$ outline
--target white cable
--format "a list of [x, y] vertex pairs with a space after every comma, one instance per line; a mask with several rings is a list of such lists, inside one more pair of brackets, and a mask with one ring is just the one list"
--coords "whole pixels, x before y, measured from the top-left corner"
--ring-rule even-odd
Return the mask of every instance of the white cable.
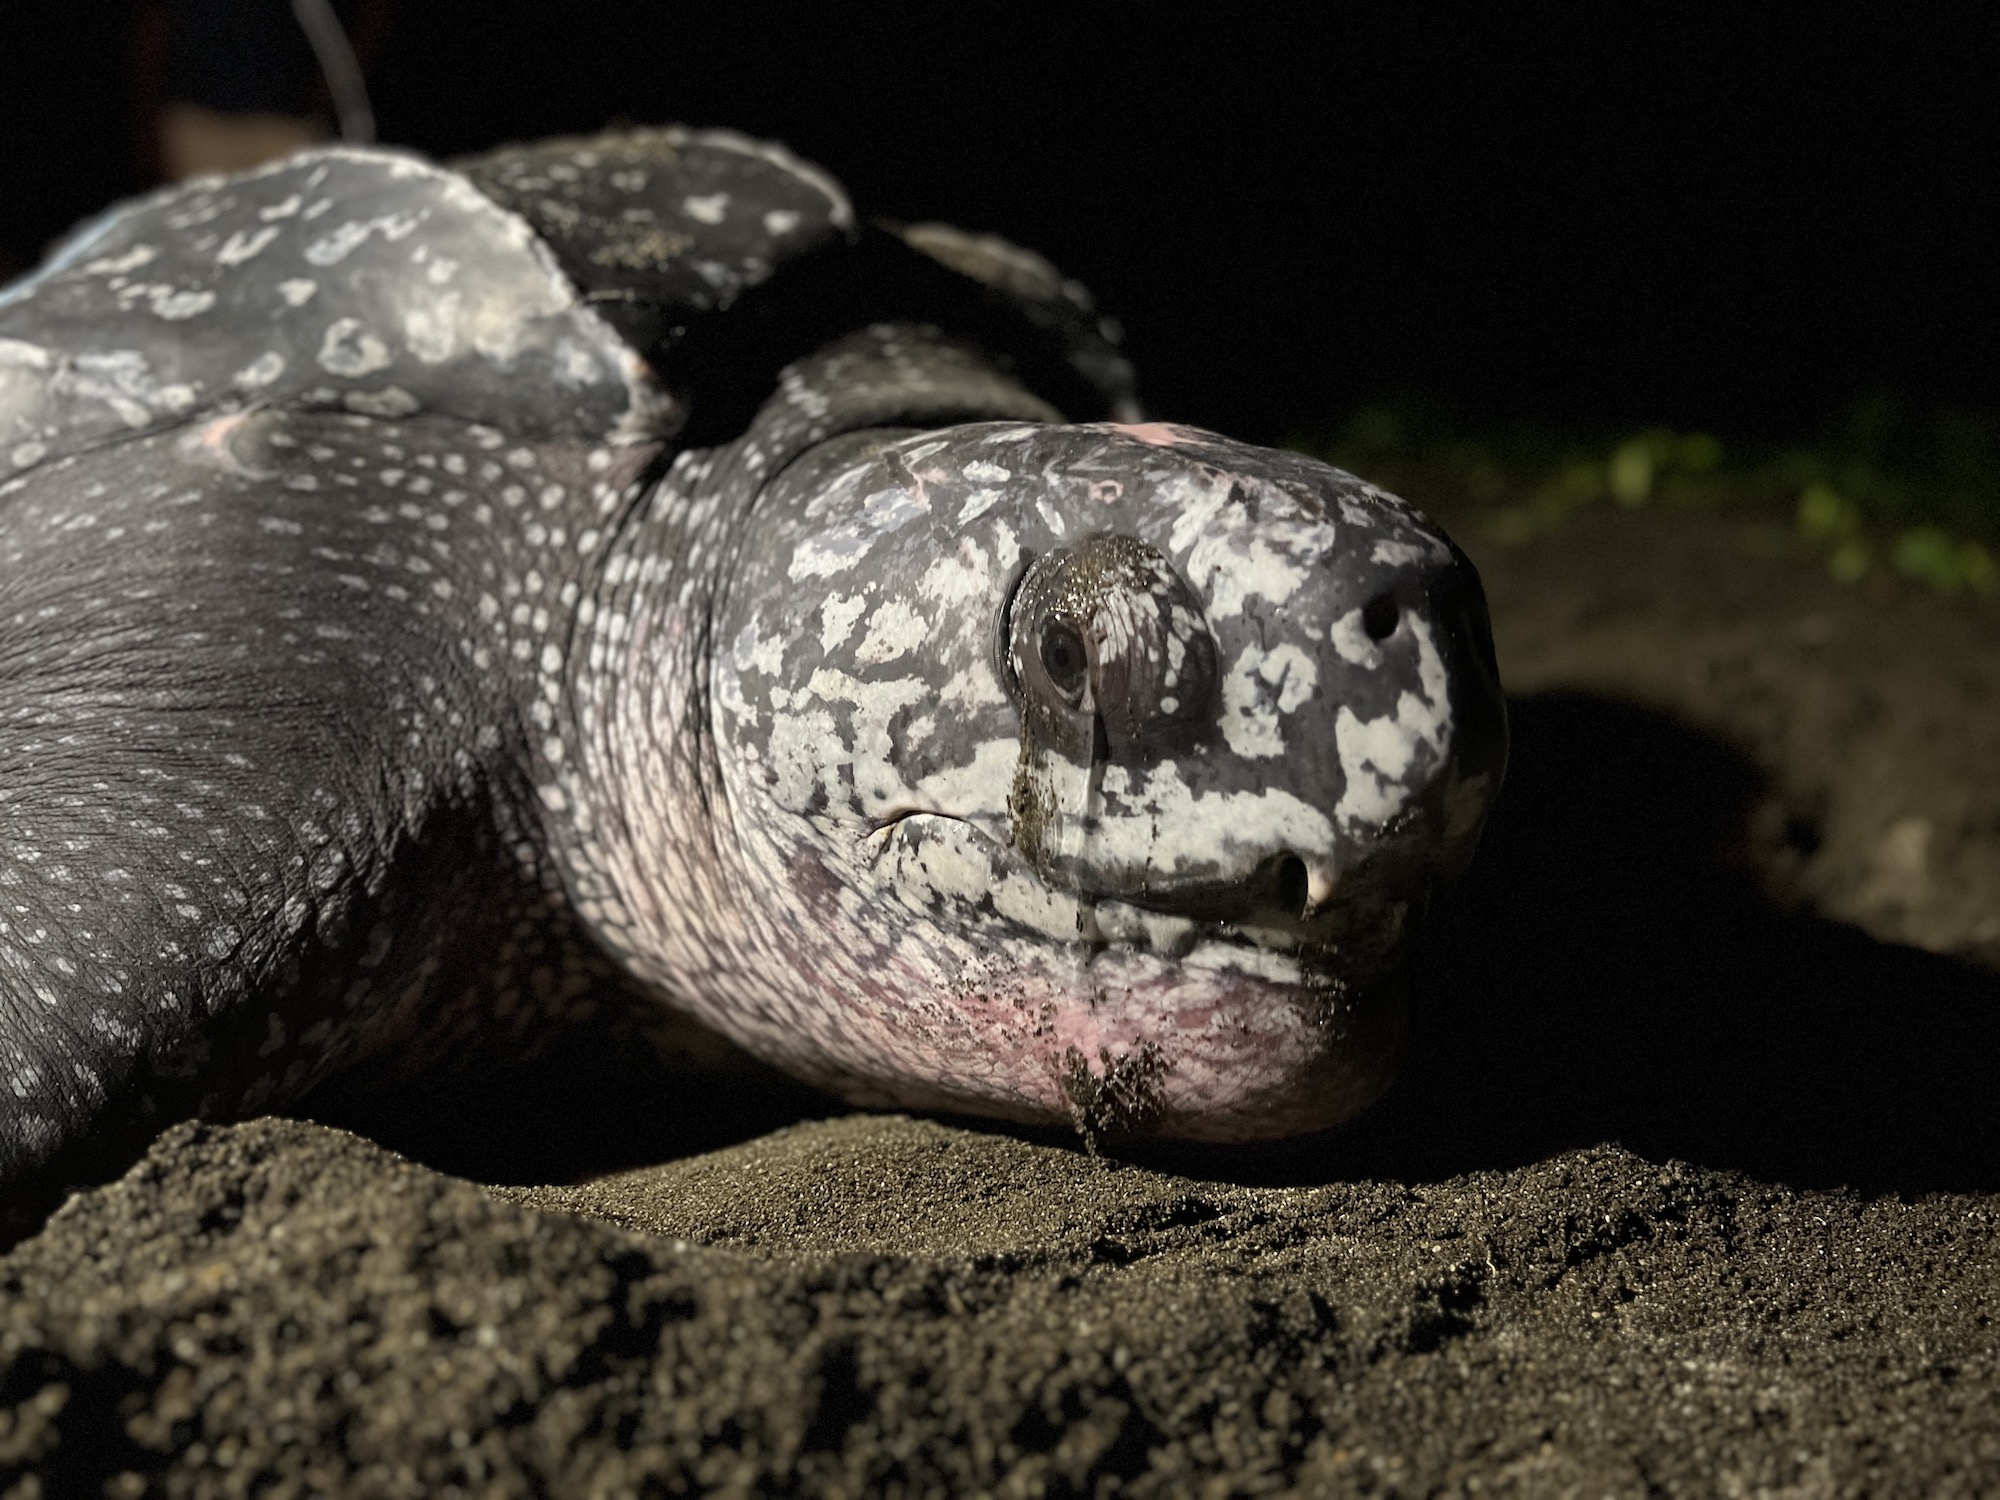
[[329, 90], [343, 140], [356, 144], [368, 144], [375, 140], [375, 119], [358, 61], [329, 0], [292, 0], [292, 12], [309, 41]]

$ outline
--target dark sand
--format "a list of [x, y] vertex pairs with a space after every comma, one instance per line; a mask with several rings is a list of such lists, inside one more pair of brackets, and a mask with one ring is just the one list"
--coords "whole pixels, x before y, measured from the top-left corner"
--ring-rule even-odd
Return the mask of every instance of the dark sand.
[[[1516, 772], [1474, 875], [1443, 909], [1416, 972], [1422, 1012], [1403, 1081], [1373, 1114], [1330, 1139], [1254, 1154], [1141, 1152], [894, 1117], [853, 1116], [751, 1073], [699, 1090], [586, 1048], [398, 1106], [327, 1095], [313, 1109], [430, 1164], [414, 1166], [355, 1136], [295, 1120], [176, 1129], [123, 1181], [77, 1198], [0, 1262], [0, 1494], [1129, 1493], [1976, 1494], [2000, 1491], [2000, 617], [1887, 586], [1841, 589], [1775, 530], [1645, 515], [1592, 517], [1514, 552], [1462, 535], [1488, 580], [1516, 714]], [[433, 1168], [527, 1185], [662, 1160], [581, 1186], [482, 1188]]]

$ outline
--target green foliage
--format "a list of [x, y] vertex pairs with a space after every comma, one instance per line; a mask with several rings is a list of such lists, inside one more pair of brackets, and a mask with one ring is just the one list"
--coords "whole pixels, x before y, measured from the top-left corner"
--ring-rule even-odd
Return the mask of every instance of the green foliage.
[[1821, 556], [1834, 577], [1850, 583], [1885, 569], [1949, 596], [2000, 596], [2000, 418], [1962, 410], [1913, 415], [1892, 398], [1877, 396], [1860, 402], [1811, 444], [1738, 443], [1728, 449], [1712, 434], [1657, 427], [1636, 433], [1584, 437], [1531, 426], [1472, 428], [1414, 402], [1358, 410], [1330, 439], [1300, 441], [1295, 446], [1417, 497], [1475, 507], [1495, 540], [1517, 544], [1560, 525], [1580, 510], [1607, 505], [1628, 509], [1654, 506], [1760, 516], [1790, 526], [1800, 543]]

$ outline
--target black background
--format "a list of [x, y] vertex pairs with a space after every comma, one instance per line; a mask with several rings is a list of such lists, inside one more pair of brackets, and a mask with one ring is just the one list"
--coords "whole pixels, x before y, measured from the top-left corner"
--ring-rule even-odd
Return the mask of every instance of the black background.
[[[394, 0], [370, 78], [383, 139], [442, 154], [620, 119], [724, 124], [783, 139], [841, 176], [864, 212], [998, 230], [1049, 255], [1122, 320], [1155, 408], [1265, 442], [1329, 425], [1359, 401], [1406, 391], [1440, 398], [1472, 414], [1611, 425], [1663, 421], [1736, 433], [1794, 433], [1876, 388], [1928, 407], [2000, 401], [1994, 212], [2000, 151], [2000, 8], [1883, 5], [1870, 10], [1618, 5], [1574, 9], [1094, 4], [1063, 6], [678, 4], [668, 0]], [[19, 269], [77, 215], [144, 182], [134, 157], [131, 6], [0, 0], [0, 257]]]

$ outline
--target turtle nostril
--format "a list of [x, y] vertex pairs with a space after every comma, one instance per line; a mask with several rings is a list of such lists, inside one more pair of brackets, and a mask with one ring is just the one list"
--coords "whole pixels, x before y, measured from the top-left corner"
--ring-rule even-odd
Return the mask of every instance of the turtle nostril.
[[1369, 639], [1380, 642], [1396, 631], [1399, 620], [1398, 606], [1391, 595], [1384, 593], [1373, 598], [1364, 605], [1362, 612], [1362, 626]]
[[1081, 634], [1069, 623], [1059, 618], [1052, 618], [1043, 624], [1038, 645], [1041, 661], [1051, 683], [1058, 691], [1073, 702], [1081, 697], [1088, 670], [1088, 657]]
[[1278, 861], [1275, 873], [1274, 890], [1277, 905], [1289, 917], [1303, 917], [1309, 896], [1309, 875], [1304, 861], [1296, 855], [1287, 854]]

